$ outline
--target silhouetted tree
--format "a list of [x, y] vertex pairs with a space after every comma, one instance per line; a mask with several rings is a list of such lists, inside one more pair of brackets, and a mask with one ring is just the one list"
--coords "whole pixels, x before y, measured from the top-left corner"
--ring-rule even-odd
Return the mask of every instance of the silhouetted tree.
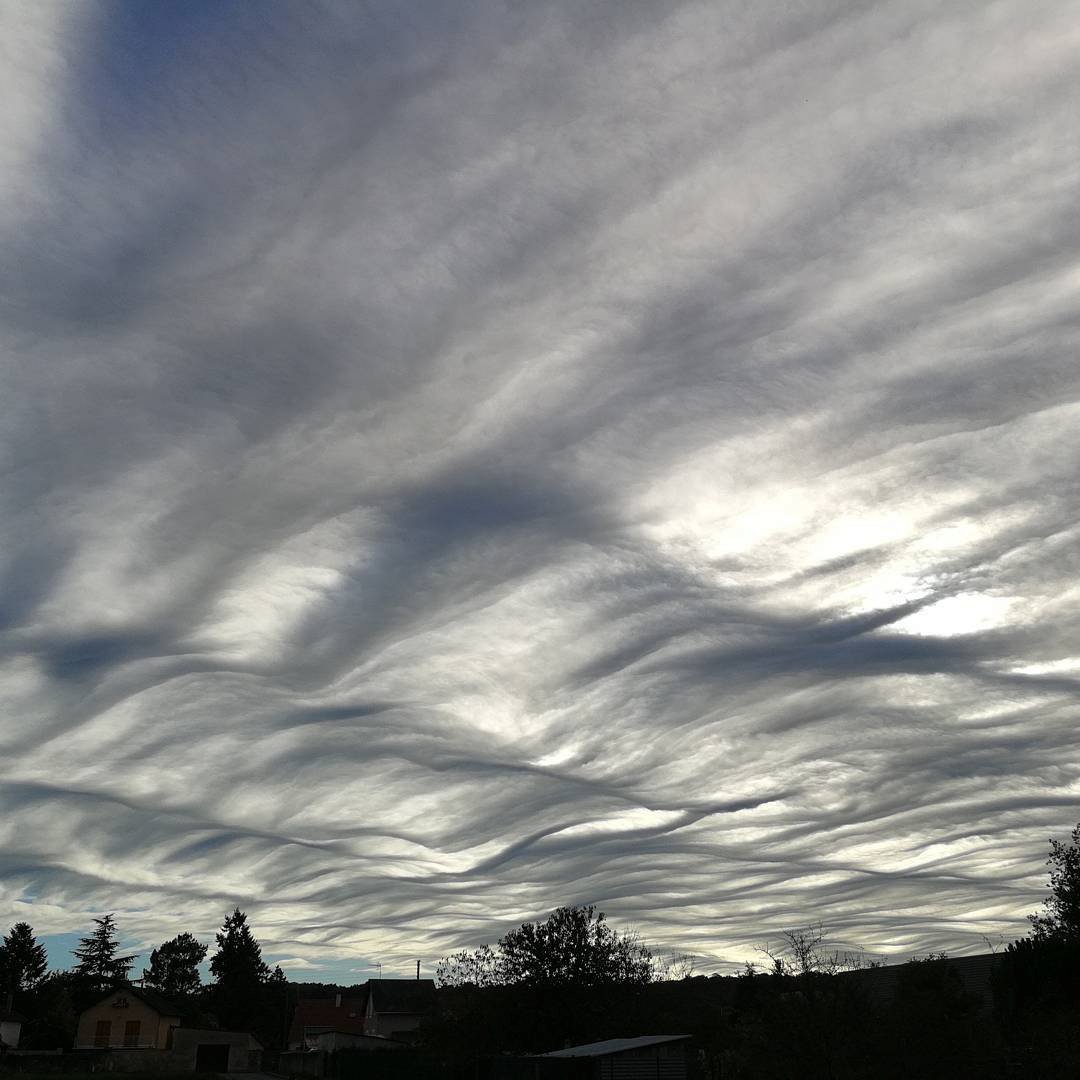
[[697, 955], [688, 952], [672, 951], [661, 956], [653, 958], [654, 970], [654, 977], [656, 981], [675, 982], [692, 978], [695, 974], [697, 963]]
[[143, 970], [144, 984], [170, 997], [185, 998], [198, 992], [201, 986], [201, 979], [198, 966], [206, 957], [208, 947], [186, 931], [163, 943], [150, 953], [150, 967]]
[[559, 907], [542, 923], [526, 922], [500, 939], [495, 949], [485, 945], [472, 952], [466, 950], [445, 958], [437, 966], [437, 980], [443, 986], [552, 985], [644, 984], [653, 980], [652, 953], [631, 933], [617, 933], [606, 921], [605, 914], [590, 906]]
[[541, 923], [525, 923], [503, 936], [494, 948], [487, 946], [446, 957], [437, 967], [437, 977], [442, 989], [439, 1020], [427, 1025], [430, 1045], [455, 1058], [503, 1049], [542, 1050], [616, 1035], [636, 1023], [643, 988], [654, 979], [651, 953], [633, 934], [615, 932], [594, 907], [560, 907]]
[[486, 944], [473, 951], [463, 950], [442, 959], [436, 966], [436, 980], [440, 986], [462, 986], [485, 987], [501, 985], [506, 981], [502, 968], [500, 958], [490, 946]]
[[284, 1046], [287, 1040], [288, 1029], [291, 1016], [290, 1007], [290, 989], [288, 979], [280, 966], [275, 966], [269, 975], [264, 988], [264, 1012], [259, 1025], [262, 1040], [266, 1046]]
[[214, 1005], [223, 1023], [228, 1027], [251, 1028], [260, 1022], [264, 1009], [264, 987], [270, 976], [270, 972], [261, 955], [261, 948], [247, 924], [246, 915], [237, 907], [225, 920], [216, 938], [218, 948], [210, 963], [210, 969], [215, 981], [213, 996]]
[[1032, 914], [1028, 917], [1032, 927], [1032, 936], [1037, 940], [1057, 940], [1065, 942], [1080, 942], [1080, 823], [1072, 831], [1069, 843], [1051, 839], [1047, 864], [1050, 869], [1050, 894], [1044, 902], [1045, 912]]
[[126, 979], [137, 954], [120, 956], [115, 922], [111, 913], [94, 920], [98, 928], [91, 934], [81, 939], [79, 946], [72, 952], [79, 962], [74, 969], [74, 974], [89, 989], [95, 992], [107, 991], [111, 986]]
[[210, 963], [210, 970], [219, 985], [234, 985], [240, 987], [252, 987], [262, 984], [269, 976], [269, 970], [261, 955], [261, 948], [248, 926], [245, 914], [237, 907], [232, 914], [226, 916], [222, 928], [216, 935], [218, 949]]
[[52, 1049], [72, 1046], [79, 1011], [91, 1003], [95, 995], [87, 992], [86, 986], [71, 972], [52, 972], [45, 975], [31, 990], [26, 992], [19, 1008], [28, 1018], [22, 1029], [20, 1047], [32, 1049]]
[[511, 984], [592, 986], [608, 983], [646, 984], [653, 979], [652, 954], [633, 933], [616, 933], [607, 923], [605, 915], [590, 906], [559, 907], [542, 923], [527, 923], [505, 935], [498, 943], [500, 963], [504, 981]]
[[1031, 934], [1008, 945], [994, 979], [996, 1010], [1004, 1022], [1018, 1070], [1049, 1076], [1080, 1076], [1080, 1030], [1075, 1023], [1080, 997], [1080, 823], [1072, 831], [1068, 842], [1051, 839], [1048, 860], [1050, 894], [1043, 903], [1044, 911], [1030, 915]]
[[804, 983], [818, 975], [834, 975], [844, 971], [853, 971], [881, 965], [863, 953], [829, 949], [826, 929], [820, 922], [809, 926], [784, 930], [782, 936], [784, 943], [778, 950], [767, 944], [758, 950], [770, 959], [770, 974], [777, 976], [801, 976]]
[[31, 926], [25, 922], [17, 922], [0, 944], [0, 1007], [7, 996], [31, 989], [44, 977], [47, 968], [47, 954], [44, 946], [37, 942]]

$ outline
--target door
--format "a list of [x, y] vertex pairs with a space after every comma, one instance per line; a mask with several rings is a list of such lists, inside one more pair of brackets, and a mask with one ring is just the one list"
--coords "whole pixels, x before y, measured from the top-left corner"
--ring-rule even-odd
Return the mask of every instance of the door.
[[196, 1051], [195, 1072], [207, 1072], [224, 1073], [228, 1071], [229, 1051], [229, 1044], [198, 1044]]

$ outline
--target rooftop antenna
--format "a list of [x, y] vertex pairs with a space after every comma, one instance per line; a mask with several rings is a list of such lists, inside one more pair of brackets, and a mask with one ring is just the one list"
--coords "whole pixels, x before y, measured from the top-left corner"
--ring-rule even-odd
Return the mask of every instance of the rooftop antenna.
[[377, 978], [381, 981], [382, 966], [382, 962], [377, 962], [375, 966], [376, 966], [378, 973]]
[[416, 964], [416, 978], [418, 982], [420, 978], [421, 961], [417, 959]]

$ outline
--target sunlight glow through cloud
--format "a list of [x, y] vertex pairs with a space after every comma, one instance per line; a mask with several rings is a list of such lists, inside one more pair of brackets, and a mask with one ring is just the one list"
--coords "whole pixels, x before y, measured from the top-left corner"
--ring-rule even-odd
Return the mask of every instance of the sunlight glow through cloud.
[[1007, 624], [1015, 598], [970, 593], [948, 597], [930, 604], [894, 623], [892, 628], [919, 635], [942, 636], [973, 634], [994, 629]]

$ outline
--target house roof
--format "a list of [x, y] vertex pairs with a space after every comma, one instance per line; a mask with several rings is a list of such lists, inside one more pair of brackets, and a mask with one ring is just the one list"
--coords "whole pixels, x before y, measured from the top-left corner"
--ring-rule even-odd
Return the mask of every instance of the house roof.
[[131, 992], [160, 1014], [167, 1016], [181, 1016], [183, 1011], [177, 1004], [156, 991], [136, 987], [132, 987]]
[[316, 1029], [320, 1031], [332, 1030], [350, 1034], [362, 1034], [364, 1029], [364, 1017], [366, 997], [356, 997], [342, 998], [340, 1006], [335, 1004], [335, 998], [304, 1000], [297, 1003], [290, 1026], [289, 1041], [296, 1042], [303, 1038], [305, 1030]]
[[693, 1037], [689, 1035], [654, 1035], [629, 1038], [611, 1039], [550, 1052], [539, 1056], [560, 1058], [579, 1057], [598, 1057], [664, 1044], [689, 1040]]
[[436, 994], [434, 981], [430, 979], [379, 979], [369, 981], [367, 985], [373, 1011], [379, 1013], [394, 1013], [421, 1014], [434, 1012], [436, 1003]]
[[350, 1037], [361, 1038], [373, 1042], [400, 1045], [408, 1045], [401, 1040], [388, 1036], [371, 1033], [361, 1033], [349, 1031], [340, 1031], [335, 1029], [320, 1031], [318, 1035], [345, 1035]]
[[171, 1017], [181, 1017], [182, 1009], [173, 1002], [157, 992], [128, 984], [121, 984], [114, 987], [109, 993], [98, 998], [89, 1008], [93, 1008], [112, 997], [122, 993], [138, 998], [160, 1015]]

